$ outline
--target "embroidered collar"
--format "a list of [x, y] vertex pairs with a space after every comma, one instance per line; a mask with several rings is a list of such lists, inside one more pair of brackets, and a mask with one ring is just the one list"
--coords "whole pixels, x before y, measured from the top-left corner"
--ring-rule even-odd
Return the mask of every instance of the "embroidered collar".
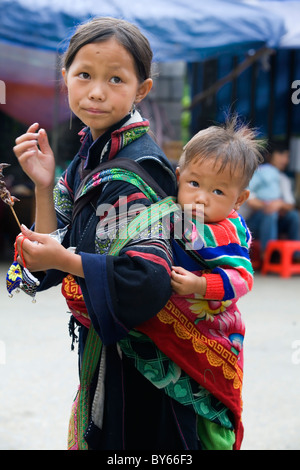
[[138, 111], [134, 111], [133, 115], [129, 114], [123, 119], [97, 139], [93, 141], [90, 129], [87, 127], [80, 131], [81, 141], [82, 144], [79, 153], [80, 157], [85, 160], [84, 169], [92, 169], [97, 165], [102, 162], [110, 160], [124, 147], [141, 136], [149, 130], [149, 121], [142, 118]]

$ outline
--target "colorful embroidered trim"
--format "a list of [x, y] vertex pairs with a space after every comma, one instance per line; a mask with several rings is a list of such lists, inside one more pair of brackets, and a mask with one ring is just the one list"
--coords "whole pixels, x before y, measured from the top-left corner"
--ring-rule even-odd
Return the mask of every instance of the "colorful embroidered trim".
[[99, 337], [92, 326], [89, 330], [82, 361], [80, 379], [80, 385], [77, 392], [76, 397], [73, 403], [69, 424], [68, 439], [68, 450], [88, 450], [88, 445], [83, 437], [88, 426], [89, 416], [89, 402], [90, 384], [95, 373], [100, 356], [102, 344]]

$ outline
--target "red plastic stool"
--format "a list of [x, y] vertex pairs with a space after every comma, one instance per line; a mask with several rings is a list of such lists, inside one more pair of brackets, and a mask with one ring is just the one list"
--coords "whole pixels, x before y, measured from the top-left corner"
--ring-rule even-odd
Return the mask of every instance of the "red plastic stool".
[[[296, 251], [300, 251], [300, 241], [280, 240], [276, 240], [272, 241], [269, 241], [266, 248], [262, 267], [261, 274], [265, 275], [268, 272], [272, 272], [279, 273], [283, 277], [287, 278], [294, 274], [300, 274], [300, 263], [293, 263], [293, 255]], [[271, 258], [272, 254], [277, 251], [280, 255], [280, 259], [278, 263], [271, 262]]]

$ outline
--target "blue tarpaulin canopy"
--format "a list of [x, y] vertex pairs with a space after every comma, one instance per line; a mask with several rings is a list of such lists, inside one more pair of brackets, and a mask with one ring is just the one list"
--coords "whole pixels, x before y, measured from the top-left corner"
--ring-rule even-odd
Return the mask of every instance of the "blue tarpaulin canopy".
[[253, 0], [251, 5], [255, 6], [257, 5], [262, 7], [271, 13], [275, 14], [281, 17], [284, 23], [286, 31], [280, 39], [279, 44], [280, 49], [300, 49], [300, 4], [299, 0]]
[[232, 48], [251, 45], [257, 43], [265, 43], [272, 47], [277, 47], [284, 32], [284, 26], [281, 16], [267, 9], [262, 8], [259, 3], [255, 5], [232, 0], [211, 0], [207, 2], [199, 2], [183, 0], [152, 0], [146, 4], [138, 0], [132, 0], [128, 2], [117, 0], [102, 1], [96, 2], [92, 0], [51, 0], [2, 0], [1, 11], [0, 40], [22, 45], [56, 51], [61, 44], [79, 22], [83, 22], [94, 16], [111, 16], [126, 19], [138, 25], [149, 38], [156, 55], [157, 60], [164, 61], [183, 59], [190, 62], [199, 60], [199, 57], [212, 54], [224, 48]]
[[[156, 61], [168, 61], [183, 60], [187, 62], [194, 62], [226, 52], [245, 51], [251, 48], [257, 49], [263, 45], [277, 48], [286, 33], [285, 23], [281, 14], [264, 5], [272, 2], [243, 2], [231, 0], [210, 0], [206, 2], [198, 2], [186, 0], [152, 0], [146, 3], [139, 0], [131, 0], [127, 2], [119, 0], [106, 0], [102, 1], [84, 0], [1, 0], [0, 34], [0, 79], [6, 83], [6, 103], [0, 109], [27, 124], [37, 120], [44, 126], [51, 127], [53, 120], [53, 101], [57, 79], [57, 54], [65, 49], [69, 38], [78, 24], [96, 16], [111, 16], [126, 19], [138, 26], [150, 40]], [[66, 109], [66, 98], [62, 97], [61, 107]], [[66, 113], [61, 112], [61, 119], [66, 119]]]

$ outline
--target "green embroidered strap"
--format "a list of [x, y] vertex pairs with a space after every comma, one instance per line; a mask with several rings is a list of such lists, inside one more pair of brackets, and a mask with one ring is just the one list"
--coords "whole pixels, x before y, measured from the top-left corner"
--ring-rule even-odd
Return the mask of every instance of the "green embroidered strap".
[[83, 356], [81, 368], [81, 376], [80, 385], [82, 392], [80, 399], [82, 412], [80, 418], [78, 422], [78, 428], [79, 434], [83, 434], [88, 426], [89, 415], [89, 411], [88, 407], [89, 401], [90, 385], [96, 370], [98, 362], [100, 358], [100, 354], [102, 346], [102, 343], [94, 328], [90, 328], [89, 331], [85, 347], [85, 353]]
[[181, 210], [179, 206], [175, 202], [175, 198], [170, 196], [161, 200], [149, 206], [139, 213], [127, 226], [122, 228], [119, 233], [117, 238], [113, 242], [110, 248], [109, 253], [111, 255], [117, 255], [120, 251], [128, 242], [130, 240], [134, 238], [144, 230], [157, 222], [164, 217], [168, 215], [177, 211]]
[[100, 338], [95, 331], [94, 328], [90, 328], [89, 331], [85, 347], [85, 354], [83, 355], [81, 367], [81, 386], [89, 386], [94, 375], [98, 362], [100, 355], [101, 347], [100, 349], [95, 347], [95, 339]]
[[83, 436], [88, 426], [89, 418], [89, 403], [90, 385], [96, 370], [100, 355], [102, 343], [94, 328], [90, 327], [87, 338], [83, 355], [80, 373], [80, 384], [72, 409], [69, 426], [68, 441], [68, 449], [79, 450], [88, 450], [88, 445]]
[[91, 172], [86, 175], [79, 186], [74, 197], [74, 204], [73, 208], [72, 219], [75, 219], [76, 215], [92, 200], [96, 203], [100, 193], [104, 184], [109, 182], [118, 180], [127, 182], [135, 186], [144, 193], [147, 198], [153, 203], [166, 196], [160, 187], [152, 177], [135, 161], [125, 158], [118, 158], [115, 160], [106, 162], [100, 164]]
[[148, 185], [144, 181], [139, 175], [127, 169], [117, 168], [108, 169], [102, 170], [92, 176], [94, 178], [90, 178], [87, 183], [82, 189], [78, 197], [82, 197], [89, 191], [96, 188], [97, 186], [102, 185], [110, 181], [114, 181], [118, 180], [132, 184], [138, 188], [152, 201], [158, 201], [158, 198], [154, 190]]

